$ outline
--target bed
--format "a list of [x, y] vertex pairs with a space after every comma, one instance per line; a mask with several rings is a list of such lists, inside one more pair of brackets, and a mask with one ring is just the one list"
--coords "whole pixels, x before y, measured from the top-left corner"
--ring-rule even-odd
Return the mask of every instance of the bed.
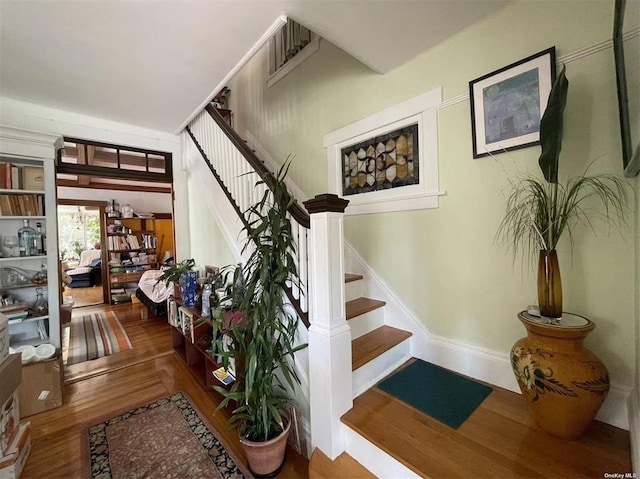
[[70, 277], [71, 281], [68, 286], [72, 288], [77, 288], [90, 287], [101, 284], [102, 277], [101, 260], [101, 250], [86, 250], [81, 253], [80, 262], [76, 268], [65, 271], [66, 274]]
[[162, 275], [162, 270], [147, 270], [142, 275], [139, 281], [135, 294], [142, 304], [146, 305], [149, 315], [155, 316], [162, 316], [166, 315], [166, 304], [167, 300], [173, 293], [173, 284], [166, 286], [164, 282], [157, 283], [158, 277]]

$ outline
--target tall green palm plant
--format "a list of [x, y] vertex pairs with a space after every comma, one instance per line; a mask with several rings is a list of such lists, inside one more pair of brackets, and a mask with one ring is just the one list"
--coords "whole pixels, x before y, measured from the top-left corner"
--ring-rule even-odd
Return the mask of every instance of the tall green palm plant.
[[[232, 343], [228, 350], [224, 349], [221, 338], [214, 345], [227, 368], [231, 359], [235, 360], [237, 380], [228, 391], [220, 387], [215, 388], [224, 398], [221, 408], [235, 400], [237, 406], [231, 419], [232, 424], [242, 424], [244, 437], [252, 441], [265, 441], [280, 434], [285, 426], [282, 413], [289, 400], [286, 395], [287, 387], [292, 390], [300, 382], [293, 365], [294, 354], [307, 346], [295, 344], [299, 319], [285, 299], [285, 291], [289, 284], [299, 282], [297, 266], [293, 255], [296, 249], [296, 245], [290, 222], [287, 218], [287, 211], [294, 201], [284, 182], [290, 164], [288, 160], [278, 171], [270, 192], [268, 189], [259, 201], [248, 209], [244, 216], [250, 219], [245, 229], [248, 237], [242, 252], [250, 252], [247, 262], [235, 271], [234, 284], [241, 280], [244, 291], [237, 308], [246, 314], [246, 321], [225, 332], [232, 337]], [[215, 321], [214, 334], [225, 329], [224, 318], [219, 309], [214, 314]], [[267, 178], [262, 178], [256, 185], [267, 184]]]

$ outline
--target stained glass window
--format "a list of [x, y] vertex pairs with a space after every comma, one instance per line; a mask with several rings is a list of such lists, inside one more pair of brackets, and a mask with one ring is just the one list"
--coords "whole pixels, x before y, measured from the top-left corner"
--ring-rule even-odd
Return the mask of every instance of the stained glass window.
[[358, 194], [387, 189], [419, 184], [418, 124], [416, 123], [341, 149], [343, 180], [343, 196]]

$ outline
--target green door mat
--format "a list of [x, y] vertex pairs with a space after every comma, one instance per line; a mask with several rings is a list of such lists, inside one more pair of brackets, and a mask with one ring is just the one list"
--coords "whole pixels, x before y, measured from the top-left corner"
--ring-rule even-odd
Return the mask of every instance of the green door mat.
[[455, 429], [459, 427], [473, 412], [491, 392], [491, 388], [427, 362], [416, 360], [415, 362], [379, 383], [377, 387], [439, 421]]

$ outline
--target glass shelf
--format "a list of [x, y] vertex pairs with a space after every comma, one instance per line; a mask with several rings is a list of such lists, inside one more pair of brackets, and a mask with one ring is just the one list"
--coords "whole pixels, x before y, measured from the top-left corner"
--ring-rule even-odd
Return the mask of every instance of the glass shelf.
[[47, 217], [43, 216], [38, 216], [28, 215], [22, 216], [6, 215], [2, 215], [1, 217], [0, 215], [0, 220], [19, 220], [23, 219], [34, 220], [40, 220], [45, 221]]
[[4, 257], [0, 257], [0, 263], [3, 262], [8, 262], [19, 261], [19, 262], [39, 259], [40, 260], [46, 260], [48, 256], [44, 255], [40, 255], [36, 256], [20, 256]]

